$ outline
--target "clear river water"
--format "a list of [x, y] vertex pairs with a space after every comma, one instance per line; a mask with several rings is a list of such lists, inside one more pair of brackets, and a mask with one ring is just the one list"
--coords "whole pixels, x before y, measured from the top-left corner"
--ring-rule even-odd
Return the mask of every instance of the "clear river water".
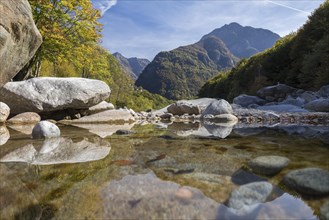
[[[319, 219], [321, 206], [329, 199], [329, 195], [316, 197], [302, 195], [287, 187], [282, 182], [283, 177], [290, 171], [301, 168], [314, 167], [329, 170], [329, 126], [299, 126], [247, 127], [240, 126], [230, 127], [210, 125], [203, 126], [198, 123], [174, 123], [169, 125], [162, 124], [84, 125], [80, 127], [60, 126], [61, 138], [46, 140], [32, 140], [29, 127], [6, 127], [11, 136], [7, 142], [3, 140], [0, 149], [0, 219], [181, 219]], [[274, 190], [264, 202], [246, 208], [241, 213], [228, 207], [228, 201], [232, 191], [242, 185], [257, 181], [267, 181], [274, 185]], [[272, 176], [255, 175], [248, 167], [247, 162], [256, 157], [266, 155], [284, 156], [290, 159], [289, 165], [276, 175]], [[131, 129], [134, 133], [126, 135], [119, 135], [114, 132], [120, 128]]]

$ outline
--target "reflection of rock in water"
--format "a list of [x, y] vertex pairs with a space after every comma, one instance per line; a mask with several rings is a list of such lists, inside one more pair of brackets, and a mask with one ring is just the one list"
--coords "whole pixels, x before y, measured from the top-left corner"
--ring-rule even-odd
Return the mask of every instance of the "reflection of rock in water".
[[313, 138], [318, 139], [325, 143], [325, 144], [329, 144], [329, 126], [310, 126], [288, 125], [279, 125], [281, 124], [271, 125], [249, 124], [239, 123], [241, 124], [236, 124], [233, 131], [234, 133], [240, 136], [254, 136], [258, 135], [267, 131], [278, 132], [283, 132], [289, 135], [295, 135], [300, 136], [304, 138]]
[[105, 158], [109, 153], [111, 148], [110, 148], [109, 144], [92, 143], [86, 140], [83, 140], [75, 144], [71, 139], [67, 138], [57, 138], [55, 139], [45, 140], [40, 150], [38, 152], [33, 144], [29, 144], [12, 152], [9, 153], [0, 159], [1, 162], [25, 162], [38, 165], [43, 165], [65, 163], [75, 163], [91, 161], [99, 160]]
[[4, 126], [0, 126], [0, 145], [3, 145], [9, 140], [10, 136], [8, 129]]
[[[0, 219], [39, 219], [41, 216], [41, 208], [38, 204], [37, 200], [33, 194], [15, 174], [15, 173], [7, 168], [4, 164], [0, 164], [0, 172], [1, 176], [0, 185]], [[32, 207], [28, 209], [27, 207]]]
[[103, 202], [104, 202], [105, 219], [161, 219], [197, 219], [201, 218], [206, 219], [216, 219], [218, 208], [222, 205], [207, 197], [203, 193], [197, 189], [189, 187], [182, 187], [176, 183], [164, 181], [159, 179], [151, 173], [145, 175], [127, 176], [119, 181], [112, 181], [102, 191]]
[[90, 132], [95, 134], [102, 138], [104, 138], [108, 136], [110, 136], [118, 130], [122, 129], [123, 130], [130, 130], [134, 125], [134, 123], [128, 124], [130, 123], [120, 124], [109, 124], [103, 123], [105, 124], [74, 124], [74, 126], [86, 129]]
[[227, 138], [225, 137], [229, 136], [232, 131], [233, 126], [221, 126], [213, 124], [205, 124], [204, 126], [208, 131], [210, 134], [216, 137], [223, 138]]
[[226, 125], [222, 123], [223, 124], [208, 124], [206, 123], [201, 125], [197, 124], [193, 124], [194, 126], [189, 129], [186, 129], [187, 125], [184, 127], [180, 127], [180, 129], [176, 131], [177, 135], [186, 137], [187, 136], [209, 137], [214, 137], [225, 138], [230, 135], [231, 132], [233, 127], [228, 124]]
[[8, 126], [10, 127], [10, 128], [20, 132], [24, 134], [31, 135], [32, 133], [33, 127], [34, 129], [35, 124], [13, 124]]

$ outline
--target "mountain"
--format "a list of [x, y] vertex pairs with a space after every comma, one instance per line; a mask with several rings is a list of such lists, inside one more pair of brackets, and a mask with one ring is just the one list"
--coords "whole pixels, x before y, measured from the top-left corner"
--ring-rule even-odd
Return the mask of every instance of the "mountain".
[[318, 90], [321, 86], [329, 84], [329, 5], [329, 1], [325, 1], [318, 9], [314, 11], [307, 22], [295, 33], [288, 35], [280, 40], [271, 48], [248, 59], [243, 60], [233, 69], [224, 73], [223, 72], [207, 82], [202, 88], [200, 92], [200, 96], [205, 97], [217, 97], [231, 99], [238, 95], [243, 93], [250, 94], [255, 94], [257, 90], [265, 86], [277, 84], [278, 82], [306, 90]]
[[136, 86], [140, 86], [153, 93], [156, 93], [170, 99], [179, 99], [195, 97], [203, 84], [210, 78], [220, 70], [230, 68], [234, 66], [238, 60], [227, 48], [221, 40], [213, 36], [209, 36], [192, 45], [183, 46], [168, 52], [160, 52], [154, 59], [144, 70], [136, 82]]
[[134, 58], [127, 58], [125, 57], [121, 54], [117, 52], [113, 54], [113, 55], [125, 71], [131, 76], [133, 80], [137, 80], [137, 79], [144, 69], [150, 62], [149, 60], [140, 58], [132, 57]]
[[153, 93], [157, 93], [170, 99], [183, 99], [192, 98], [196, 96], [204, 83], [209, 79], [216, 75], [220, 71], [229, 69], [235, 66], [240, 57], [249, 56], [272, 46], [280, 36], [270, 31], [264, 29], [248, 27], [244, 27], [236, 23], [231, 23], [213, 31], [207, 35], [203, 36], [199, 42], [186, 46], [180, 47], [171, 51], [159, 53], [149, 65], [144, 70], [136, 82], [136, 86], [140, 86]]
[[268, 30], [260, 28], [255, 28], [248, 26], [242, 26], [239, 24], [234, 22], [227, 25], [227, 24], [220, 28], [214, 30], [210, 33], [203, 37], [207, 37], [212, 35], [217, 37], [221, 39], [225, 44], [230, 51], [236, 56], [240, 58], [247, 58], [255, 54], [271, 47], [272, 47], [277, 40], [280, 39], [280, 36]]

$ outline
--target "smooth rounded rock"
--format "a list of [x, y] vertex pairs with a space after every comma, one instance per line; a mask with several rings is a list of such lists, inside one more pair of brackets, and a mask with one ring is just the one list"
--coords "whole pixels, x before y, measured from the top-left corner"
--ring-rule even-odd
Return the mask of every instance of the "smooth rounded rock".
[[305, 168], [303, 169], [295, 170], [290, 172], [285, 176], [283, 180], [284, 184], [293, 189], [303, 194], [312, 195], [325, 195], [329, 193], [329, 171], [318, 168]]
[[204, 111], [202, 115], [203, 116], [208, 114], [213, 115], [228, 114], [232, 114], [233, 112], [231, 105], [225, 100], [223, 99], [219, 99], [221, 100], [216, 100], [210, 103]]
[[82, 78], [73, 78], [39, 77], [41, 78], [33, 78], [25, 81], [13, 82], [8, 82], [4, 87], [0, 89], [0, 101], [5, 102], [11, 109], [11, 114], [18, 114], [28, 112], [44, 113], [70, 109], [86, 109], [99, 103], [109, 97], [111, 91], [109, 87], [105, 82], [98, 80]]
[[5, 126], [0, 126], [0, 145], [4, 145], [9, 139], [10, 138], [10, 134], [8, 130]]
[[329, 98], [326, 99], [322, 98], [320, 99], [319, 99], [312, 101], [308, 103], [305, 106], [304, 105], [305, 109], [316, 112], [329, 112]]
[[273, 175], [281, 171], [282, 169], [288, 165], [290, 160], [288, 158], [279, 156], [261, 156], [254, 159], [249, 162], [249, 167], [256, 173], [266, 175]]
[[10, 109], [8, 105], [2, 102], [0, 102], [0, 123], [4, 123], [7, 119], [10, 113]]
[[246, 184], [241, 186], [237, 189], [232, 192], [230, 197], [229, 199], [228, 206], [233, 209], [235, 214], [240, 215], [244, 215], [249, 213], [253, 211], [260, 203], [264, 203], [272, 192], [273, 188], [272, 184], [271, 184], [267, 182], [254, 182], [252, 183]]
[[263, 105], [267, 102], [265, 100], [260, 98], [256, 96], [252, 96], [244, 94], [241, 94], [233, 99], [233, 103], [241, 106], [242, 107], [249, 107], [249, 106], [254, 104], [259, 105]]
[[50, 138], [59, 137], [60, 135], [60, 129], [54, 124], [50, 122], [46, 121], [42, 121], [38, 123], [37, 123], [33, 129], [32, 133], [32, 137], [35, 139], [44, 138]]
[[11, 118], [7, 121], [7, 124], [35, 124], [39, 122], [40, 122], [41, 118], [37, 113], [31, 112], [26, 112], [17, 115]]

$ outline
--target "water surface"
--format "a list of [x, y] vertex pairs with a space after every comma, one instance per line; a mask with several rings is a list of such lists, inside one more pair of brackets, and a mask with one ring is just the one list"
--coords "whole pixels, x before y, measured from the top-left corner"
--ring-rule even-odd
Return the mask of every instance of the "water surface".
[[[329, 170], [329, 148], [328, 144], [329, 126], [277, 126], [269, 128], [258, 127], [252, 128], [238, 125], [234, 128], [228, 126], [210, 125], [202, 126], [198, 123], [174, 123], [170, 125], [161, 124], [155, 125], [86, 125], [82, 128], [70, 126], [61, 126], [61, 138], [47, 141], [31, 139], [27, 129], [7, 128], [10, 134], [10, 139], [0, 147], [0, 219], [76, 219], [80, 218], [95, 219], [159, 218], [174, 219], [196, 218], [205, 219], [318, 219], [319, 209], [329, 197], [313, 197], [301, 195], [281, 183], [283, 176], [292, 170], [309, 167], [316, 167]], [[256, 181], [268, 181], [274, 185], [275, 189], [266, 201], [241, 213], [228, 207], [227, 202], [232, 191], [241, 185]], [[286, 156], [291, 160], [290, 164], [278, 174], [272, 177], [256, 175], [248, 169], [247, 162], [255, 157], [266, 155]], [[125, 135], [116, 135], [115, 131], [121, 128], [134, 130], [135, 134]]]

